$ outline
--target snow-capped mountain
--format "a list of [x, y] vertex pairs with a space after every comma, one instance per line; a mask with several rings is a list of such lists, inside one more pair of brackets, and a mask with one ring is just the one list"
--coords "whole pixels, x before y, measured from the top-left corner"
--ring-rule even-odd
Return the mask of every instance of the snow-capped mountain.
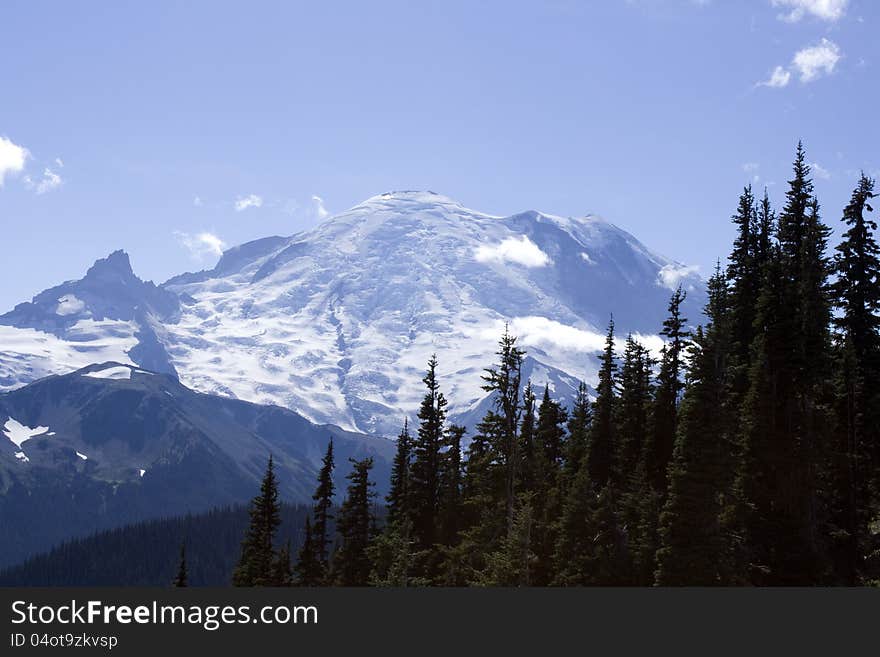
[[550, 383], [558, 397], [568, 398], [581, 378], [592, 384], [607, 322], [613, 312], [618, 337], [637, 332], [654, 348], [671, 290], [680, 283], [689, 293], [685, 314], [696, 321], [705, 298], [699, 277], [688, 267], [650, 251], [633, 236], [598, 217], [566, 218], [530, 211], [503, 218], [469, 210], [449, 198], [429, 192], [393, 192], [371, 198], [307, 231], [288, 237], [268, 237], [227, 250], [213, 270], [178, 276], [157, 287], [138, 281], [124, 287], [133, 294], [116, 303], [114, 280], [96, 276], [95, 269], [126, 257], [118, 253], [97, 264], [83, 280], [53, 288], [0, 319], [0, 384], [10, 389], [49, 371], [68, 371], [93, 355], [176, 373], [184, 384], [196, 390], [289, 407], [311, 420], [366, 432], [394, 435], [406, 414], [413, 416], [423, 392], [420, 380], [429, 357], [436, 352], [443, 389], [450, 402], [451, 416], [470, 422], [485, 403], [480, 372], [492, 362], [505, 321], [528, 353], [527, 370], [535, 387]]
[[67, 282], [42, 292], [30, 302], [18, 304], [12, 311], [0, 316], [0, 391], [14, 388], [47, 375], [67, 372], [93, 363], [113, 360], [125, 363], [135, 363], [154, 371], [175, 373], [157, 337], [156, 330], [164, 322], [175, 322], [180, 313], [177, 295], [138, 278], [133, 273], [128, 255], [120, 250], [94, 263], [81, 280]]

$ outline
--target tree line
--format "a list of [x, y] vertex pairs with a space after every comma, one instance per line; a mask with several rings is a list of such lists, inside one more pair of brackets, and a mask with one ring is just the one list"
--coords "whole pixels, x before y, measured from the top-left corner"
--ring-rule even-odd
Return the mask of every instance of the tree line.
[[435, 356], [428, 363], [416, 428], [405, 421], [397, 441], [389, 492], [380, 509], [370, 479], [371, 459], [353, 461], [343, 504], [334, 509], [333, 444], [328, 444], [301, 547], [294, 559], [288, 544], [277, 546], [277, 486], [271, 458], [233, 577], [234, 585], [376, 586], [799, 585], [877, 585], [880, 580], [880, 256], [870, 213], [875, 181], [862, 174], [842, 217], [843, 232], [833, 254], [828, 254], [829, 227], [823, 223], [803, 147], [799, 143], [783, 207], [774, 211], [766, 191], [758, 200], [750, 186], [743, 190], [732, 218], [737, 234], [725, 268], [719, 263], [709, 281], [704, 323], [692, 329], [681, 310], [686, 293], [680, 288], [672, 294], [663, 326], [664, 347], [656, 356], [630, 334], [619, 352], [611, 319], [593, 396], [582, 382], [572, 408], [564, 408], [548, 387], [538, 391], [522, 378], [523, 352], [507, 329], [500, 340], [496, 364], [483, 372], [483, 388], [494, 402], [465, 445], [466, 429], [448, 422]]

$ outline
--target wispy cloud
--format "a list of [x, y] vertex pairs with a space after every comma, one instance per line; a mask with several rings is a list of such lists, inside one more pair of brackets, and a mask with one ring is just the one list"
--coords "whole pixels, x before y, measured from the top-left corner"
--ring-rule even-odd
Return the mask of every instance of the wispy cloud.
[[199, 261], [209, 256], [221, 256], [226, 245], [221, 238], [210, 232], [201, 232], [196, 234], [192, 234], [180, 231], [175, 231], [173, 233], [179, 244], [188, 250], [192, 258]]
[[261, 196], [255, 194], [251, 194], [244, 197], [239, 197], [235, 202], [234, 206], [236, 211], [239, 212], [243, 211], [249, 208], [260, 208], [263, 204], [263, 200]]
[[764, 86], [772, 88], [779, 88], [786, 87], [791, 80], [793, 73], [797, 73], [802, 84], [810, 83], [821, 77], [833, 74], [842, 56], [840, 47], [832, 41], [823, 37], [816, 45], [806, 47], [796, 52], [789, 67], [776, 66], [767, 80], [758, 83], [757, 86]]
[[196, 195], [193, 199], [193, 206], [196, 207], [201, 207], [205, 204], [203, 200], [200, 196]]
[[767, 80], [758, 83], [758, 86], [764, 86], [772, 88], [781, 88], [787, 86], [791, 79], [791, 73], [784, 66], [776, 66]]
[[779, 14], [779, 18], [787, 22], [797, 22], [808, 16], [834, 23], [845, 15], [849, 0], [771, 0], [772, 6], [786, 10], [784, 13]]
[[810, 167], [812, 174], [817, 178], [824, 180], [829, 180], [832, 176], [831, 172], [819, 164], [815, 162], [811, 162]]
[[526, 236], [522, 235], [520, 240], [514, 237], [507, 238], [495, 246], [482, 245], [477, 248], [474, 254], [475, 259], [479, 262], [495, 262], [499, 263], [510, 262], [527, 267], [542, 267], [548, 265], [551, 261], [548, 255]]
[[[56, 189], [63, 185], [63, 180], [58, 172], [49, 167], [45, 167], [40, 178], [34, 179], [29, 175], [24, 176], [24, 182], [27, 188], [33, 190], [36, 194], [41, 195]], [[65, 166], [61, 158], [55, 158], [54, 163], [59, 170]]]
[[681, 285], [684, 280], [695, 276], [699, 270], [698, 265], [685, 265], [677, 263], [673, 263], [664, 266], [659, 270], [657, 282], [662, 286], [674, 291]]
[[16, 144], [4, 136], [0, 136], [0, 187], [2, 187], [7, 175], [20, 173], [24, 169], [26, 161], [29, 156], [27, 149], [21, 146]]
[[313, 206], [313, 210], [317, 218], [322, 220], [329, 216], [329, 211], [326, 210], [323, 199], [317, 195], [312, 195], [311, 199]]
[[323, 198], [313, 193], [308, 202], [302, 203], [293, 198], [285, 200], [282, 204], [283, 211], [287, 214], [308, 221], [322, 221], [327, 218], [330, 214], [325, 205]]
[[832, 75], [841, 57], [840, 46], [823, 37], [817, 45], [802, 49], [795, 54], [792, 64], [799, 73], [801, 82], [810, 82], [824, 75]]

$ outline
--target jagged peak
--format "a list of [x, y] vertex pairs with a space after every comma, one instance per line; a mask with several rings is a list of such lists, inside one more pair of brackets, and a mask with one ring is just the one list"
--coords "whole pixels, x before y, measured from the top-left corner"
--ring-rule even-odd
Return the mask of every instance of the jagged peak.
[[86, 278], [93, 277], [105, 277], [109, 275], [113, 275], [125, 278], [133, 278], [135, 277], [128, 254], [122, 249], [111, 252], [107, 257], [98, 260], [89, 268], [86, 274]]

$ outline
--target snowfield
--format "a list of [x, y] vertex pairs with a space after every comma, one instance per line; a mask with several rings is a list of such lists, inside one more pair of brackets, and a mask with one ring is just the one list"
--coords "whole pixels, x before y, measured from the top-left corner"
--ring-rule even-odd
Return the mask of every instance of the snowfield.
[[[431, 192], [393, 192], [375, 196], [294, 236], [266, 238], [228, 249], [213, 270], [177, 276], [158, 288], [134, 278], [126, 255], [118, 251], [95, 265], [83, 281], [66, 284], [35, 299], [36, 310], [29, 307], [0, 317], [0, 356], [0, 391], [52, 373], [66, 372], [93, 363], [112, 361], [177, 374], [183, 384], [199, 391], [288, 407], [313, 421], [371, 433], [395, 436], [405, 416], [414, 417], [423, 393], [421, 378], [430, 355], [438, 354], [440, 379], [452, 418], [471, 418], [486, 403], [480, 375], [494, 361], [498, 340], [506, 323], [530, 356], [528, 372], [534, 386], [550, 385], [558, 396], [569, 401], [580, 379], [593, 385], [608, 320], [613, 312], [620, 345], [630, 332], [656, 352], [662, 347], [659, 332], [671, 290], [680, 284], [690, 293], [684, 314], [697, 322], [705, 296], [696, 269], [653, 253], [631, 235], [599, 217], [566, 218], [530, 211], [503, 218], [471, 210], [451, 199]], [[130, 377], [130, 368], [115, 368], [88, 376]]]
[[22, 447], [24, 443], [32, 438], [43, 435], [50, 436], [55, 434], [49, 431], [49, 427], [42, 426], [34, 427], [29, 427], [10, 417], [5, 423], [3, 429], [3, 433], [15, 446], [18, 450], [14, 453], [15, 458], [23, 462], [30, 462]]

